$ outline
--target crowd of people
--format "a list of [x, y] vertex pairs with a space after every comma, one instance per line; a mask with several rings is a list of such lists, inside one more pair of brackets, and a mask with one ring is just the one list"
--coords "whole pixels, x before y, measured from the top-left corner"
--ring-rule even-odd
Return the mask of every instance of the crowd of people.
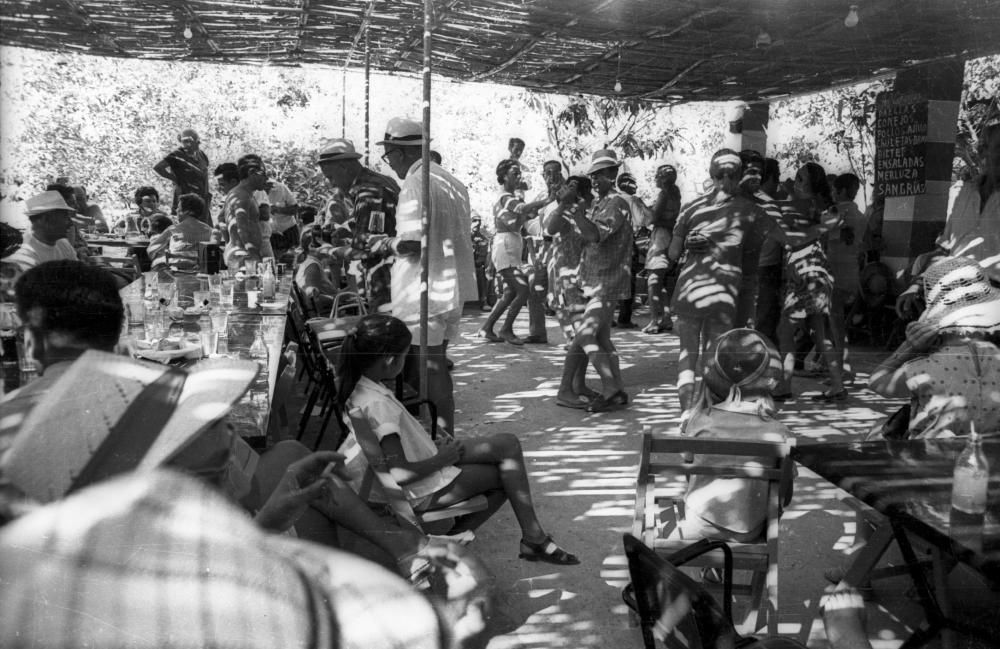
[[[288, 439], [258, 454], [233, 433], [223, 414], [201, 420], [196, 412], [176, 423], [181, 375], [163, 370], [123, 403], [104, 406], [98, 427], [112, 440], [147, 416], [178, 429], [176, 446], [153, 462], [150, 448], [101, 449], [65, 491], [30, 498], [3, 474], [26, 421], [36, 428], [68, 384], [88, 374], [89, 393], [114, 392], [114, 377], [98, 370], [112, 366], [123, 317], [121, 277], [92, 262], [81, 229], [145, 233], [153, 268], [197, 267], [199, 244], [221, 246], [224, 263], [234, 269], [269, 257], [293, 261], [300, 293], [327, 310], [343, 291], [358, 294], [369, 311], [348, 334], [338, 355], [336, 399], [342, 410], [367, 421], [414, 511], [420, 512], [485, 495], [488, 507], [457, 519], [449, 535], [475, 530], [508, 501], [522, 533], [518, 554], [524, 560], [574, 566], [582, 560], [556, 543], [535, 508], [520, 441], [512, 434], [455, 440], [455, 393], [447, 351], [467, 302], [487, 312], [475, 338], [484, 343], [548, 345], [546, 317], [554, 316], [564, 337], [565, 355], [555, 405], [599, 414], [630, 406], [613, 330], [632, 327], [637, 295], [649, 302], [648, 336], [674, 331], [679, 341], [677, 384], [681, 434], [710, 437], [724, 432], [780, 440], [792, 433], [777, 421], [776, 403], [792, 397], [803, 344], [813, 347], [829, 375], [829, 389], [811, 398], [830, 404], [848, 399], [848, 308], [861, 297], [863, 268], [879, 255], [878, 218], [863, 214], [854, 203], [861, 180], [849, 173], [830, 177], [818, 163], [805, 163], [783, 184], [777, 162], [751, 150], [720, 149], [711, 157], [708, 192], [696, 197], [681, 196], [675, 164], [663, 163], [655, 172], [656, 197], [647, 203], [614, 149], [599, 149], [578, 174], [552, 158], [541, 166], [544, 189], [528, 199], [522, 140], [511, 139], [508, 156], [491, 171], [500, 187], [488, 229], [472, 211], [467, 188], [435, 159], [424, 169], [425, 136], [422, 123], [397, 116], [385, 126], [381, 158], [402, 183], [363, 166], [351, 140], [333, 139], [317, 155], [316, 166], [331, 186], [332, 198], [324, 206], [300, 206], [292, 189], [269, 177], [262, 157], [251, 153], [213, 169], [222, 209], [213, 216], [207, 160], [195, 131], [182, 131], [178, 147], [153, 168], [176, 186], [169, 215], [159, 209], [159, 193], [150, 186], [135, 191], [136, 212], [109, 225], [81, 192], [59, 183], [24, 201], [31, 232], [4, 235], [4, 286], [23, 325], [25, 353], [41, 367], [41, 377], [3, 398], [0, 431], [1, 570], [0, 637], [24, 628], [53, 638], [73, 627], [89, 643], [106, 645], [152, 623], [131, 601], [165, 587], [142, 575], [150, 570], [191, 597], [165, 600], [168, 615], [181, 615], [195, 600], [209, 607], [201, 614], [247, 630], [244, 645], [308, 636], [346, 638], [359, 631], [345, 604], [352, 597], [385, 598], [407, 611], [423, 610], [407, 630], [367, 624], [388, 636], [410, 633], [405, 646], [456, 646], [480, 633], [488, 605], [482, 564], [459, 546], [378, 516], [357, 492], [366, 470], [354, 433], [335, 451], [314, 451]], [[965, 434], [972, 422], [981, 432], [1000, 432], [1000, 406], [992, 389], [1000, 378], [1000, 244], [1000, 112], [992, 112], [981, 130], [982, 175], [963, 189], [936, 248], [920, 258], [896, 307], [908, 323], [903, 344], [872, 374], [870, 388], [889, 397], [913, 397], [906, 434], [925, 437]], [[763, 526], [763, 499], [749, 487], [720, 499], [710, 481], [689, 485], [685, 538], [754, 539]], [[416, 604], [403, 583], [335, 550], [338, 527], [356, 532], [384, 553], [392, 570], [438, 594], [434, 604]], [[398, 377], [419, 388], [421, 363], [443, 436], [434, 440], [384, 384]], [[130, 561], [124, 550], [154, 543], [196, 548], [202, 575], [185, 563]], [[282, 619], [257, 636], [246, 613], [211, 595], [226, 590], [267, 606], [283, 602]], [[255, 374], [235, 361], [218, 399], [230, 403], [246, 390]], [[210, 628], [186, 629], [192, 644], [212, 644]], [[196, 525], [195, 538], [182, 533], [191, 520], [215, 522], [220, 534]], [[529, 310], [527, 336], [514, 331], [521, 309]], [[152, 464], [157, 471], [104, 480]], [[130, 597], [103, 596], [129, 582]], [[59, 609], [61, 624], [36, 616]], [[68, 591], [92, 602], [65, 604]], [[261, 574], [284, 579], [263, 588]], [[427, 259], [428, 281], [421, 281], [421, 257]], [[429, 220], [423, 222], [425, 196], [430, 196]], [[586, 383], [592, 366], [600, 386]], [[84, 436], [86, 424], [64, 432]], [[277, 538], [292, 529], [299, 540]], [[46, 561], [24, 559], [34, 551]]]

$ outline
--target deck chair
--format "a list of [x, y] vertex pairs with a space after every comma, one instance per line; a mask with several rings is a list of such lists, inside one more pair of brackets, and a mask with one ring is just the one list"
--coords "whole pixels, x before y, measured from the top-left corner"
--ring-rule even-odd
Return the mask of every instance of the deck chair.
[[[366, 475], [359, 495], [364, 501], [371, 497], [371, 480], [377, 480], [385, 497], [386, 503], [399, 523], [412, 526], [423, 532], [426, 525], [454, 519], [461, 516], [484, 510], [489, 506], [485, 496], [479, 495], [447, 507], [419, 512], [415, 512], [400, 486], [390, 472], [389, 466], [376, 435], [371, 429], [367, 420], [358, 408], [350, 411], [351, 424], [359, 445], [367, 461], [370, 475]], [[446, 532], [452, 526], [449, 522], [442, 531]]]
[[805, 646], [789, 638], [772, 636], [766, 638], [744, 637], [738, 634], [733, 624], [728, 606], [720, 607], [711, 594], [677, 567], [711, 553], [717, 555], [721, 552], [724, 565], [723, 587], [725, 600], [729, 600], [733, 562], [733, 553], [724, 541], [700, 540], [666, 559], [630, 534], [624, 534], [623, 540], [631, 583], [622, 592], [625, 603], [638, 615], [645, 649], [656, 649], [658, 643], [670, 649], [805, 649]]
[[[633, 534], [658, 553], [670, 555], [691, 544], [691, 540], [685, 540], [671, 534], [674, 530], [672, 523], [684, 520], [683, 500], [689, 475], [707, 475], [719, 478], [743, 478], [767, 481], [767, 519], [764, 539], [757, 543], [728, 543], [732, 550], [735, 569], [751, 571], [750, 584], [734, 584], [733, 593], [750, 597], [751, 610], [756, 612], [755, 629], [760, 629], [766, 621], [769, 633], [777, 634], [779, 524], [782, 508], [790, 499], [794, 462], [788, 457], [793, 440], [779, 442], [655, 435], [648, 428], [643, 435], [638, 473]], [[724, 466], [688, 463], [684, 458], [689, 454], [745, 457], [747, 461]], [[691, 561], [691, 565], [722, 568], [717, 556], [703, 555]]]

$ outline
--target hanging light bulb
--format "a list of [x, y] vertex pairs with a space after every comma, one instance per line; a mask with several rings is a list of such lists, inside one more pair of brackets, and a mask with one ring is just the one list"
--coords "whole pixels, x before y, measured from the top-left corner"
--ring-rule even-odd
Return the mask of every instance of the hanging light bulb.
[[614, 86], [614, 91], [619, 94], [622, 90], [622, 85], [620, 81], [621, 63], [621, 44], [619, 44], [618, 49], [616, 79]]
[[614, 91], [617, 93], [621, 93], [622, 89], [622, 85], [620, 81], [621, 80], [616, 79], [614, 86]]
[[755, 48], [764, 48], [769, 47], [772, 43], [772, 38], [765, 29], [761, 26], [759, 33], [756, 38], [755, 43]]
[[186, 24], [185, 28], [183, 32], [183, 36], [186, 40], [190, 40], [193, 36], [193, 32], [189, 24]]
[[858, 5], [850, 5], [850, 9], [844, 21], [844, 25], [849, 28], [853, 28], [857, 26], [859, 22]]

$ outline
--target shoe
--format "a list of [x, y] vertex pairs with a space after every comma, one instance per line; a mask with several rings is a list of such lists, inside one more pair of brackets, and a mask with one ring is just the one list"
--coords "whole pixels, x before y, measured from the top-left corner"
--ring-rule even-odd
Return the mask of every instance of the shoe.
[[620, 390], [609, 397], [599, 396], [593, 400], [587, 408], [588, 412], [596, 413], [600, 412], [604, 412], [621, 409], [627, 406], [629, 398], [625, 392]]
[[480, 307], [481, 311], [487, 313], [491, 311], [492, 307], [485, 303], [480, 305]]
[[499, 336], [502, 340], [510, 344], [517, 346], [523, 346], [525, 342], [523, 339], [519, 338], [516, 334], [510, 333], [501, 333]]
[[557, 406], [575, 409], [587, 409], [591, 402], [591, 400], [581, 395], [578, 395], [575, 400], [572, 400], [556, 397], [555, 401]]
[[529, 335], [523, 339], [523, 342], [527, 344], [548, 344], [547, 337], [543, 336], [535, 335]]
[[834, 393], [825, 392], [812, 396], [811, 400], [815, 402], [824, 402], [828, 403], [835, 402], [842, 402], [847, 400], [847, 393], [846, 389], [842, 389], [840, 392]]
[[503, 342], [505, 340], [496, 333], [480, 329], [476, 334], [476, 338], [485, 340], [486, 342], [495, 343]]
[[630, 322], [617, 322], [616, 325], [618, 328], [627, 329], [634, 329], [638, 327], [637, 323]]
[[578, 565], [580, 562], [579, 558], [556, 545], [550, 536], [546, 536], [540, 543], [531, 543], [523, 539], [520, 542], [520, 549], [518, 557], [530, 561], [539, 561], [559, 565]]
[[651, 322], [645, 327], [641, 331], [642, 333], [649, 334], [657, 334], [661, 333], [662, 329], [659, 324]]

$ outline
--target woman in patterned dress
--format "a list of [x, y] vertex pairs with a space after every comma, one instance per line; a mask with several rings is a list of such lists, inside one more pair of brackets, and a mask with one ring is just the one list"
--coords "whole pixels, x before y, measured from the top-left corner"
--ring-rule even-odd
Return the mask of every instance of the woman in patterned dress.
[[579, 266], [581, 255], [585, 242], [570, 218], [565, 213], [565, 209], [576, 209], [589, 210], [593, 201], [592, 186], [589, 178], [582, 176], [570, 176], [565, 184], [574, 188], [581, 200], [572, 208], [558, 208], [547, 215], [543, 227], [548, 234], [554, 236], [548, 265], [549, 293], [548, 297], [567, 342], [571, 342], [575, 334], [576, 325], [583, 310], [585, 302], [579, 280]]

